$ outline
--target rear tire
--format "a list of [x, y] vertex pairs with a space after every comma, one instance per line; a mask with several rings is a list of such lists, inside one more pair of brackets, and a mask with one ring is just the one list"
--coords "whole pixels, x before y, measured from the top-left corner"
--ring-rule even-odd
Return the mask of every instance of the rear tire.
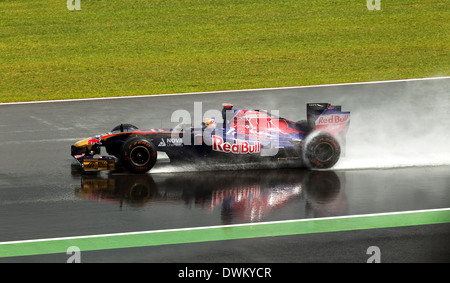
[[128, 170], [135, 173], [144, 173], [149, 171], [153, 167], [156, 162], [157, 158], [157, 153], [156, 148], [153, 143], [143, 138], [137, 137], [126, 140], [122, 146], [120, 159], [122, 162], [124, 167]]
[[307, 166], [311, 168], [318, 169], [325, 169], [333, 167], [338, 161], [340, 157], [341, 151], [340, 145], [336, 139], [332, 136], [328, 134], [323, 133], [311, 134], [306, 140], [303, 153], [303, 159]]

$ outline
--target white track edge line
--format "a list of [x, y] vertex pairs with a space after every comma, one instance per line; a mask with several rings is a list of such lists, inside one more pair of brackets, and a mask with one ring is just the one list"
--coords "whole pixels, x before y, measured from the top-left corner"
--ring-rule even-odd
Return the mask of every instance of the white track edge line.
[[374, 84], [387, 83], [392, 83], [414, 81], [439, 80], [442, 79], [450, 79], [450, 76], [444, 76], [440, 77], [416, 78], [395, 80], [373, 81], [363, 82], [341, 83], [332, 84], [312, 85], [298, 86], [284, 87], [262, 88], [251, 89], [223, 90], [214, 91], [198, 92], [159, 94], [137, 95], [109, 97], [90, 98], [80, 99], [71, 99], [51, 100], [35, 101], [13, 102], [0, 103], [0, 106], [14, 105], [33, 104], [55, 103], [66, 102], [81, 102], [86, 101], [109, 100], [121, 99], [144, 98], [152, 97], [175, 96], [206, 94], [234, 93], [239, 92], [267, 91], [273, 90], [296, 89], [308, 88], [331, 87], [337, 86]]
[[159, 233], [170, 232], [187, 231], [207, 229], [214, 229], [238, 227], [251, 226], [274, 224], [279, 224], [297, 222], [310, 222], [327, 220], [340, 219], [383, 216], [390, 215], [406, 214], [443, 211], [450, 211], [450, 208], [438, 208], [436, 209], [429, 209], [405, 211], [392, 212], [365, 214], [341, 216], [329, 217], [298, 219], [275, 221], [251, 223], [247, 223], [228, 225], [207, 226], [169, 229], [155, 230], [143, 231], [129, 232], [115, 233], [91, 235], [49, 238], [26, 240], [10, 241], [0, 242], [0, 245], [16, 244], [51, 241], [68, 240], [92, 238], [110, 237], [119, 236]]

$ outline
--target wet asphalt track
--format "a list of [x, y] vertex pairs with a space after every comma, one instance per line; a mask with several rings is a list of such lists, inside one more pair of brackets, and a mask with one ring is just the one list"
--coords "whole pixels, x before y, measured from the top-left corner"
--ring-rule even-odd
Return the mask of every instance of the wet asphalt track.
[[[411, 81], [284, 89], [116, 99], [4, 105], [0, 105], [0, 242], [47, 238], [235, 224], [257, 222], [444, 208], [450, 207], [450, 168], [448, 144], [449, 134], [443, 131], [450, 124], [449, 79]], [[81, 175], [69, 154], [70, 145], [79, 139], [108, 131], [118, 124], [128, 122], [143, 128], [172, 127], [171, 114], [178, 109], [185, 109], [193, 113], [194, 101], [202, 101], [203, 110], [220, 109], [222, 102], [269, 110], [279, 110], [280, 116], [295, 120], [304, 119], [306, 102], [326, 102], [343, 105], [343, 109], [353, 111], [346, 156], [334, 171], [313, 172], [297, 168], [234, 170], [230, 167], [217, 171], [193, 171], [191, 167], [174, 167], [163, 159], [148, 175], [112, 174]], [[209, 242], [82, 252], [82, 262], [365, 262], [370, 257], [366, 253], [368, 246], [379, 246], [382, 262], [441, 262], [450, 260], [450, 223], [416, 226]], [[0, 258], [0, 262], [65, 262], [69, 256], [65, 253], [18, 257]], [[371, 135], [389, 132], [391, 147], [370, 145], [383, 142], [387, 139], [378, 135], [370, 142]], [[403, 138], [410, 133], [414, 138]]]

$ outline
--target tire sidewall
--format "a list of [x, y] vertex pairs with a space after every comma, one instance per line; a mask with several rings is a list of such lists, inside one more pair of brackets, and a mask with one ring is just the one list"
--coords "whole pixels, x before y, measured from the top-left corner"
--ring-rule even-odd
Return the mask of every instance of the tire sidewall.
[[[125, 168], [132, 172], [139, 173], [144, 173], [150, 170], [154, 165], [156, 163], [157, 157], [156, 147], [153, 144], [153, 143], [143, 138], [137, 137], [126, 140], [122, 146], [121, 153], [121, 160]], [[149, 157], [145, 163], [138, 165], [133, 162], [131, 156], [132, 151], [139, 147], [145, 148], [148, 151]]]
[[[340, 157], [341, 149], [339, 144], [337, 140], [332, 136], [328, 134], [324, 133], [318, 133], [308, 138], [305, 144], [304, 153], [304, 160], [308, 167], [318, 169], [325, 169], [330, 168], [335, 165], [338, 161]], [[319, 144], [324, 144], [329, 146], [332, 151], [331, 157], [326, 160], [321, 160], [315, 153], [315, 149]]]

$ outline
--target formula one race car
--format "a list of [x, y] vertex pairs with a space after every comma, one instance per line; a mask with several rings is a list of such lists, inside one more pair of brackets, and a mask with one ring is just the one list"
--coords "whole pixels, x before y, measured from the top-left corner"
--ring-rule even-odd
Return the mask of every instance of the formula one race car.
[[[345, 139], [350, 120], [350, 112], [341, 112], [341, 106], [333, 106], [327, 103], [309, 103], [307, 107], [307, 120], [295, 122], [258, 110], [233, 109], [233, 105], [223, 104], [222, 113], [222, 122], [211, 119], [204, 120], [199, 127], [181, 124], [172, 129], [156, 129], [142, 130], [131, 124], [120, 124], [107, 133], [82, 140], [71, 146], [71, 154], [80, 164], [85, 171], [114, 170], [119, 162], [127, 170], [137, 173], [141, 173], [149, 171], [157, 161], [157, 151], [165, 152], [169, 158], [171, 162], [183, 160], [188, 161], [214, 161], [230, 163], [240, 161], [246, 162], [258, 160], [279, 160], [283, 159], [298, 160], [298, 165], [316, 169], [332, 168], [339, 159], [341, 154], [341, 146], [345, 146]], [[94, 157], [101, 154], [101, 147], [105, 148], [108, 156]]]

